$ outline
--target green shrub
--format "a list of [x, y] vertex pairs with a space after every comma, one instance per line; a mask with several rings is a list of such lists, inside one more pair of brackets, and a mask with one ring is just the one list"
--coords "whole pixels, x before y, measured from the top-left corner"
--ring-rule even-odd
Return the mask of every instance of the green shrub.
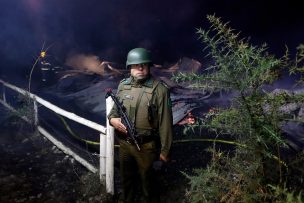
[[222, 109], [218, 108], [217, 112], [207, 119], [201, 118], [206, 128], [225, 138], [235, 140], [235, 148], [230, 151], [219, 151], [211, 149], [213, 156], [207, 168], [194, 170], [194, 175], [186, 175], [190, 181], [190, 187], [186, 194], [187, 199], [191, 202], [276, 202], [290, 201], [301, 202], [303, 188], [294, 185], [295, 175], [299, 178], [303, 178], [303, 171], [299, 171], [295, 166], [304, 163], [296, 152], [290, 154], [282, 153], [282, 150], [288, 150], [288, 146], [280, 129], [282, 122], [292, 118], [289, 114], [279, 111], [279, 107], [292, 101], [303, 101], [303, 95], [285, 95], [284, 93], [275, 95], [266, 93], [262, 90], [263, 85], [275, 81], [283, 68], [289, 66], [295, 70], [299, 63], [291, 62], [287, 56], [278, 59], [268, 53], [266, 45], [258, 46], [251, 45], [248, 40], [242, 39], [226, 24], [222, 23], [220, 19], [214, 16], [207, 16], [211, 26], [209, 30], [198, 29], [197, 31], [208, 52], [208, 56], [215, 62], [200, 75], [193, 73], [189, 74], [181, 73], [174, 75], [173, 79], [178, 82], [195, 83], [197, 88], [210, 91], [235, 90], [237, 94], [229, 108]]

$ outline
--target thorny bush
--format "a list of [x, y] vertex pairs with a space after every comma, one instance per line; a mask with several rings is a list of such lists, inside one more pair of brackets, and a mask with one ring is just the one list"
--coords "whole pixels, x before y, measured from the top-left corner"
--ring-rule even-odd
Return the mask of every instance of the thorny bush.
[[234, 149], [222, 151], [214, 147], [217, 141], [215, 136], [213, 147], [209, 149], [213, 155], [211, 160], [206, 168], [196, 169], [194, 175], [184, 174], [189, 178], [190, 186], [186, 193], [187, 201], [193, 202], [303, 202], [303, 195], [304, 171], [301, 169], [304, 163], [304, 157], [302, 152], [291, 150], [281, 130], [282, 122], [295, 118], [279, 108], [291, 102], [303, 102], [303, 95], [287, 95], [283, 93], [274, 95], [263, 91], [263, 85], [276, 81], [284, 67], [290, 68], [291, 72], [304, 72], [304, 68], [300, 66], [304, 57], [304, 46], [299, 46], [299, 52], [294, 60], [289, 59], [288, 53], [280, 59], [268, 54], [266, 45], [258, 46], [251, 45], [248, 40], [240, 38], [227, 24], [222, 23], [221, 19], [214, 16], [207, 16], [211, 26], [209, 30], [198, 29], [197, 32], [200, 38], [205, 45], [208, 52], [207, 56], [212, 58], [213, 64], [200, 75], [194, 73], [188, 74], [183, 73], [172, 76], [175, 81], [187, 84], [194, 83], [196, 88], [211, 91], [231, 90], [236, 91], [237, 95], [231, 103], [229, 108], [218, 108], [216, 112], [207, 113], [205, 118], [198, 118], [197, 125], [193, 125], [191, 132], [196, 132], [194, 128], [203, 126], [223, 139], [232, 140], [235, 145]]

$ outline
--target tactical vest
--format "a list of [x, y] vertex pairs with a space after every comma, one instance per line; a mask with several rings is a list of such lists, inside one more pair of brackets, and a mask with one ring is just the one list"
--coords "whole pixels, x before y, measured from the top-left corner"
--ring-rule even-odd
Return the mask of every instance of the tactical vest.
[[[122, 83], [122, 87], [118, 93], [118, 95], [123, 104], [126, 108], [127, 113], [130, 119], [135, 125], [137, 131], [140, 135], [141, 132], [150, 131], [156, 127], [151, 122], [151, 106], [157, 106], [154, 104], [155, 100], [153, 97], [153, 93], [159, 83], [158, 81], [151, 79], [147, 82], [151, 85], [133, 86], [128, 80]], [[154, 119], [153, 123], [157, 123], [156, 118], [152, 118]]]

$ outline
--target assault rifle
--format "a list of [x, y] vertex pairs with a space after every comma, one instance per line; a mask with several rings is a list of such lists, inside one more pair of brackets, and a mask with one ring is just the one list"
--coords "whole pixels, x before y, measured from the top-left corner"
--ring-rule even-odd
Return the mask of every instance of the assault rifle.
[[136, 134], [136, 130], [133, 123], [130, 120], [126, 112], [126, 109], [124, 105], [123, 107], [123, 102], [120, 102], [116, 96], [113, 93], [111, 89], [106, 89], [107, 94], [106, 92], [105, 98], [107, 98], [110, 96], [113, 100], [117, 107], [118, 113], [119, 114], [121, 118], [121, 122], [126, 126], [127, 130], [127, 141], [130, 141], [134, 143], [139, 151], [140, 151], [140, 148], [136, 139], [137, 135]]

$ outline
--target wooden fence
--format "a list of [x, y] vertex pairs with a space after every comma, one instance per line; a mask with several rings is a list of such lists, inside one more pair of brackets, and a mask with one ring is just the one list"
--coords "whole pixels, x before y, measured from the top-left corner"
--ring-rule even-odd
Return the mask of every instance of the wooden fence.
[[[105, 185], [107, 193], [114, 195], [114, 129], [109, 124], [108, 119], [107, 122], [106, 127], [81, 117], [75, 114], [62, 109], [32, 93], [8, 83], [0, 79], [0, 83], [3, 85], [2, 98], [0, 101], [3, 105], [12, 111], [16, 111], [16, 109], [10, 105], [6, 93], [6, 88], [8, 88], [31, 99], [33, 101], [34, 123], [36, 126], [38, 131], [48, 139], [55, 145], [65, 153], [71, 156], [89, 170], [94, 173], [99, 172], [100, 176], [101, 183]], [[97, 168], [81, 157], [71, 149], [58, 140], [39, 124], [38, 103], [41, 105], [58, 114], [76, 122], [98, 131], [100, 134], [100, 155], [99, 162], [100, 162], [99, 171]], [[106, 108], [107, 116], [114, 103], [109, 96], [106, 101]], [[24, 120], [29, 121], [29, 118], [23, 117]]]

